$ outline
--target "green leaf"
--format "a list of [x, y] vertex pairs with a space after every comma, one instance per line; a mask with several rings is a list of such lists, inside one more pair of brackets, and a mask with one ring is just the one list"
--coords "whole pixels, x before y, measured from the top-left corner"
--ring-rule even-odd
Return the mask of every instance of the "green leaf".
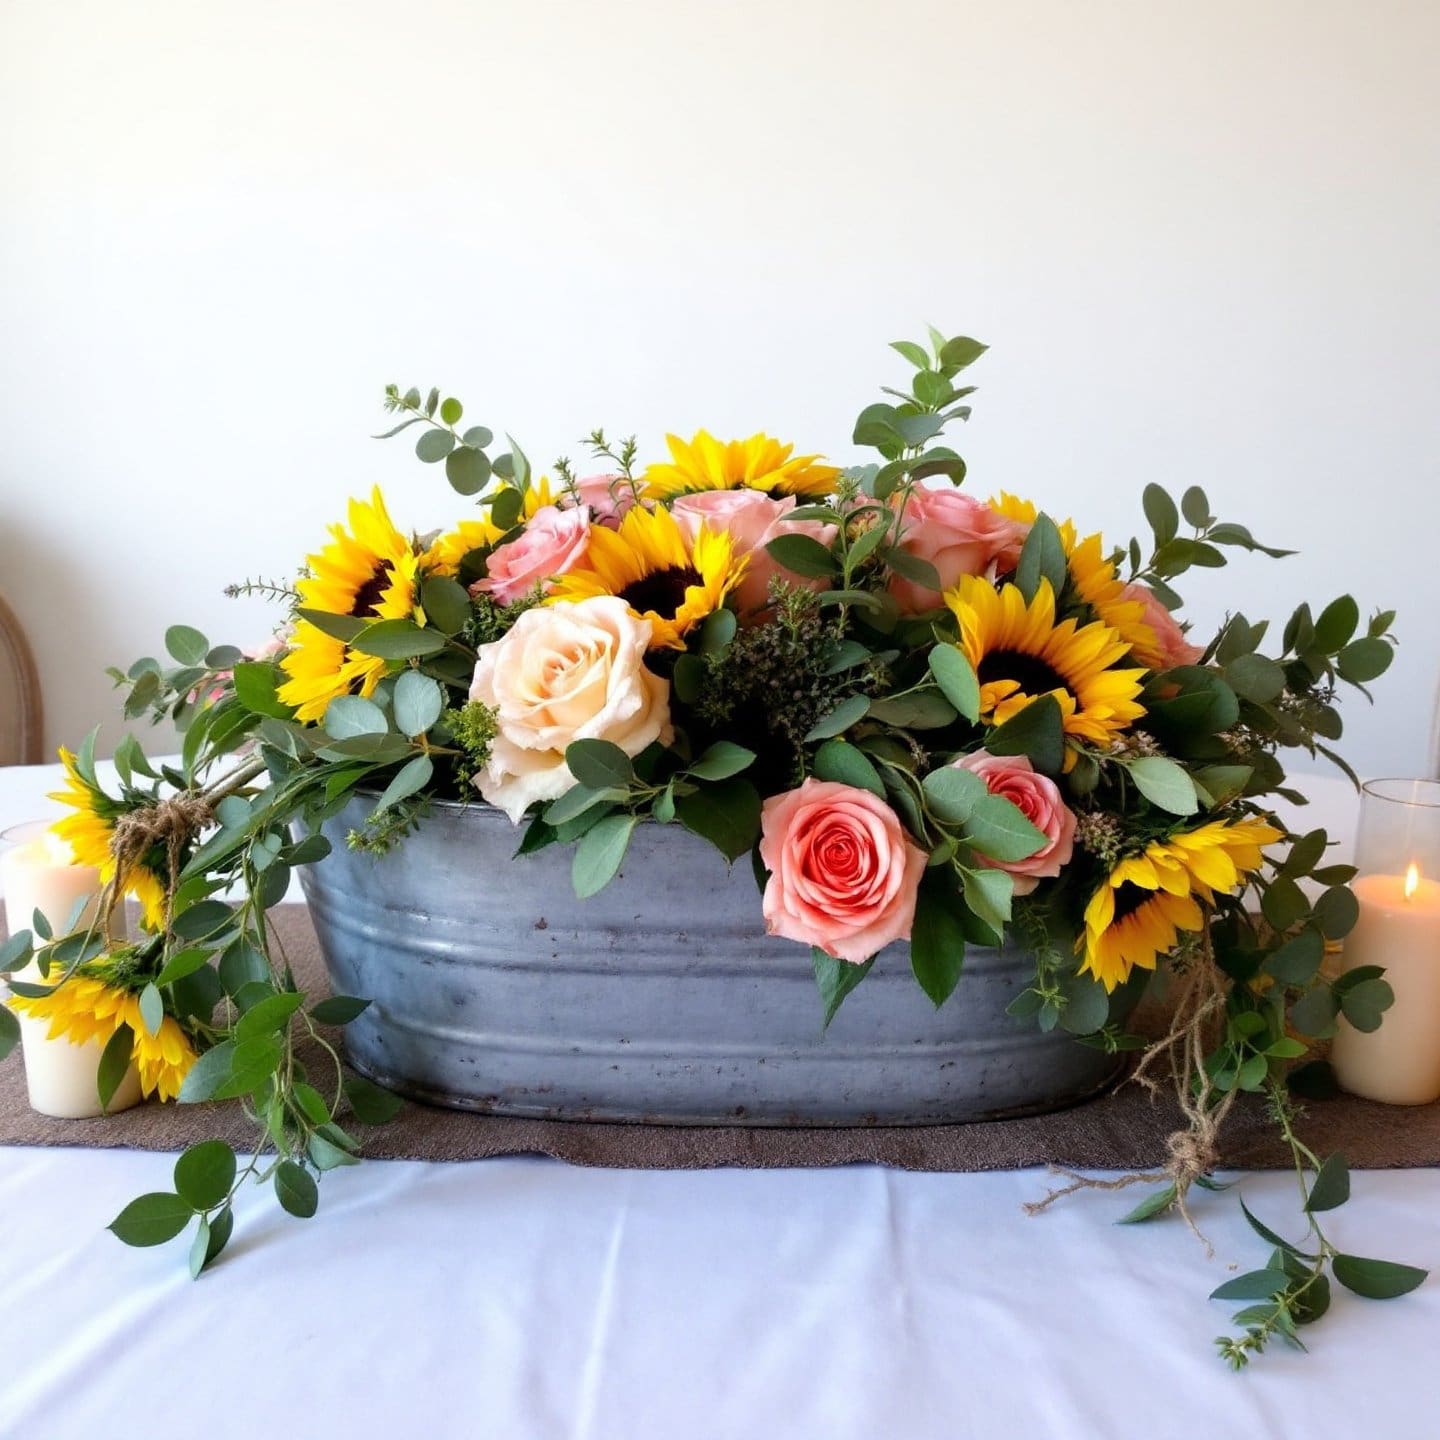
[[283, 1046], [279, 1035], [268, 1034], [235, 1041], [228, 1072], [213, 1092], [213, 1099], [228, 1099], [251, 1094], [272, 1077], [282, 1060]]
[[416, 658], [438, 653], [447, 647], [446, 637], [436, 630], [422, 628], [410, 620], [402, 618], [380, 620], [370, 624], [352, 640], [352, 648], [360, 653], [386, 659], [401, 659]]
[[1183, 816], [1194, 814], [1199, 808], [1199, 802], [1191, 776], [1175, 761], [1159, 756], [1144, 756], [1129, 762], [1127, 768], [1130, 776], [1141, 793], [1150, 803], [1172, 814]]
[[404, 736], [415, 737], [425, 734], [439, 719], [444, 707], [444, 694], [440, 685], [434, 680], [414, 670], [407, 670], [396, 679], [392, 702], [392, 709], [396, 727]]
[[415, 453], [423, 463], [436, 463], [446, 458], [456, 446], [456, 437], [448, 430], [437, 428], [426, 429], [416, 442]]
[[1326, 1211], [1337, 1208], [1349, 1199], [1351, 1191], [1351, 1182], [1347, 1163], [1341, 1154], [1332, 1154], [1322, 1162], [1309, 1193], [1306, 1210], [1311, 1213]]
[[1048, 580], [1054, 597], [1058, 601], [1065, 584], [1067, 573], [1067, 562], [1063, 542], [1053, 521], [1042, 512], [1035, 520], [1021, 550], [1014, 580], [1027, 603], [1031, 602], [1038, 592], [1040, 580]]
[[319, 1199], [318, 1188], [314, 1179], [307, 1170], [293, 1160], [285, 1159], [277, 1166], [273, 1182], [277, 1199], [286, 1212], [298, 1218], [312, 1218], [317, 1212]]
[[930, 359], [923, 347], [913, 342], [903, 340], [890, 343], [891, 348], [899, 353], [916, 368], [923, 371], [929, 369]]
[[235, 1047], [234, 1040], [225, 1040], [202, 1053], [184, 1078], [178, 1098], [181, 1103], [196, 1103], [210, 1100], [229, 1075]]
[[331, 699], [324, 714], [323, 723], [326, 734], [337, 740], [366, 735], [383, 735], [389, 732], [389, 722], [380, 707], [370, 700], [358, 696], [344, 695]]
[[27, 966], [33, 957], [33, 941], [32, 932], [28, 930], [19, 930], [0, 945], [0, 973], [9, 973]]
[[837, 570], [836, 558], [828, 548], [812, 537], [801, 534], [786, 534], [769, 541], [765, 548], [770, 557], [785, 569], [802, 576], [813, 578], [830, 578]]
[[1265, 1225], [1251, 1212], [1241, 1197], [1240, 1206], [1245, 1218], [1255, 1232], [1268, 1243], [1290, 1254], [1306, 1258], [1298, 1248]]
[[1267, 1268], [1240, 1275], [1224, 1283], [1212, 1291], [1209, 1298], [1213, 1300], [1255, 1300], [1272, 1299], [1289, 1287], [1291, 1277], [1282, 1269]]
[[277, 694], [279, 671], [272, 663], [250, 662], [236, 665], [232, 673], [235, 692], [240, 703], [253, 714], [288, 720], [293, 717], [293, 709], [279, 700]]
[[941, 365], [952, 372], [965, 369], [986, 352], [988, 346], [968, 336], [958, 336], [946, 340], [940, 350], [938, 358]]
[[192, 1280], [198, 1279], [207, 1262], [211, 1240], [210, 1226], [207, 1219], [202, 1215], [199, 1219], [195, 1236], [189, 1253], [188, 1266]]
[[956, 719], [956, 711], [936, 687], [893, 696], [872, 699], [867, 707], [869, 715], [882, 723], [902, 728], [919, 729], [933, 729], [946, 727]]
[[1357, 602], [1350, 595], [1342, 595], [1327, 605], [1314, 622], [1314, 644], [1327, 655], [1337, 652], [1351, 640], [1359, 624], [1360, 614]]
[[971, 663], [957, 645], [939, 642], [930, 652], [928, 666], [942, 693], [959, 715], [973, 724], [979, 722], [980, 692], [978, 679]]
[[[459, 494], [469, 496], [477, 494], [485, 488], [492, 476], [491, 463], [483, 451], [467, 443], [456, 447], [445, 457], [446, 476], [451, 488]], [[475, 432], [466, 431], [467, 437]]]
[[461, 437], [464, 444], [479, 449], [483, 449], [489, 446], [494, 440], [493, 431], [482, 425], [476, 425], [466, 429]]
[[343, 1026], [350, 1023], [360, 1016], [371, 1004], [370, 1000], [347, 996], [332, 996], [318, 1002], [310, 1008], [310, 1016], [318, 1024], [334, 1026]]
[[1181, 499], [1181, 511], [1187, 522], [1198, 529], [1205, 529], [1209, 524], [1211, 519], [1210, 508], [1207, 496], [1201, 487], [1192, 485], [1185, 490]]
[[990, 731], [985, 742], [985, 748], [991, 755], [1026, 755], [1037, 772], [1052, 777], [1061, 774], [1064, 761], [1063, 722], [1059, 704], [1052, 695], [1047, 694], [1038, 698], [1005, 723]]
[[130, 1202], [108, 1227], [123, 1243], [136, 1247], [148, 1247], [164, 1243], [178, 1235], [188, 1226], [194, 1214], [193, 1209], [179, 1195], [167, 1192], [150, 1192]]
[[341, 1167], [359, 1163], [356, 1157], [324, 1135], [318, 1133], [311, 1136], [307, 1145], [307, 1153], [312, 1162], [322, 1172]]
[[1339, 1001], [1328, 985], [1316, 985], [1305, 993], [1290, 1006], [1289, 1013], [1290, 1023], [1303, 1034], [1316, 1039], [1326, 1038], [1334, 1033], [1335, 1020], [1339, 1010]]
[[960, 897], [955, 893], [953, 875], [931, 873], [922, 882], [918, 892], [910, 942], [910, 958], [913, 972], [922, 989], [938, 1009], [953, 992], [961, 975], [965, 952], [965, 934]]
[[1178, 1197], [1176, 1187], [1173, 1182], [1148, 1196], [1133, 1209], [1119, 1219], [1116, 1224], [1132, 1224], [1147, 1221], [1167, 1211], [1175, 1204]]
[[141, 992], [138, 1002], [141, 1018], [147, 1032], [152, 1036], [158, 1035], [164, 1016], [164, 1004], [158, 989], [153, 982], [145, 985]]
[[583, 739], [572, 742], [567, 748], [565, 754], [566, 763], [577, 782], [593, 790], [613, 788], [627, 790], [635, 778], [632, 760], [619, 746], [607, 741], [595, 739]]
[[543, 813], [544, 822], [551, 826], [559, 826], [580, 816], [595, 807], [601, 805], [610, 806], [626, 798], [629, 791], [616, 787], [593, 791], [589, 786], [576, 785], [548, 806]]
[[827, 1029], [844, 1000], [860, 983], [870, 971], [874, 963], [873, 957], [858, 965], [829, 955], [817, 947], [812, 947], [812, 960], [815, 978], [822, 1004], [822, 1030]]
[[1015, 804], [1004, 797], [987, 791], [985, 795], [978, 797], [965, 824], [965, 837], [973, 847], [991, 859], [1002, 862], [1012, 862], [1028, 858], [1044, 848], [1048, 842], [1046, 835], [1033, 824]]
[[1352, 683], [1360, 684], [1376, 679], [1388, 669], [1393, 659], [1393, 647], [1383, 639], [1367, 636], [1347, 644], [1340, 652], [1336, 659], [1336, 667], [1341, 677]]
[[1296, 881], [1282, 875], [1276, 877], [1265, 890], [1261, 902], [1261, 910], [1266, 920], [1276, 931], [1285, 932], [1310, 915], [1310, 903]]
[[578, 843], [572, 865], [572, 881], [575, 893], [580, 898], [588, 898], [603, 889], [617, 874], [625, 856], [637, 819], [629, 814], [608, 815], [584, 834]]
[[1013, 896], [1013, 878], [1001, 869], [968, 869], [963, 872], [964, 899], [973, 914], [999, 936], [1011, 919], [1011, 904]]
[[17, 1016], [8, 1006], [0, 1005], [0, 1061], [12, 1052], [19, 1041], [21, 1033]]
[[385, 1124], [392, 1120], [403, 1107], [403, 1100], [393, 1093], [380, 1087], [361, 1077], [353, 1076], [345, 1079], [344, 1092], [356, 1117], [364, 1124], [375, 1125]]
[[1142, 494], [1142, 508], [1154, 534], [1156, 546], [1163, 546], [1175, 538], [1179, 527], [1179, 513], [1173, 500], [1160, 485], [1152, 483], [1146, 485]]
[[1384, 1012], [1394, 1003], [1394, 992], [1389, 983], [1381, 978], [1370, 978], [1343, 990], [1340, 999], [1340, 1006], [1345, 1018], [1353, 1028], [1365, 1033], [1370, 1033], [1380, 1028]]
[[470, 619], [471, 604], [468, 592], [459, 582], [447, 576], [434, 575], [428, 578], [422, 588], [422, 604], [428, 620], [446, 635], [456, 635]]
[[134, 1034], [128, 1024], [121, 1024], [105, 1044], [97, 1069], [97, 1095], [103, 1109], [107, 1110], [115, 1093], [130, 1067], [133, 1052]]
[[210, 643], [203, 634], [194, 628], [182, 625], [173, 625], [165, 631], [165, 645], [169, 654], [182, 666], [204, 666]]
[[1429, 1276], [1427, 1270], [1399, 1263], [1338, 1253], [1332, 1260], [1332, 1271], [1337, 1280], [1353, 1292], [1366, 1298], [1379, 1299], [1395, 1298], [1413, 1291]]
[[722, 740], [712, 743], [697, 760], [687, 767], [686, 773], [698, 779], [716, 781], [729, 778], [749, 768], [756, 758], [755, 752], [732, 742]]
[[304, 1005], [305, 995], [292, 991], [285, 991], [259, 1000], [242, 1015], [234, 1027], [234, 1037], [238, 1040], [244, 1040], [259, 1036], [283, 1032], [288, 1026], [289, 1019]]
[[1284, 669], [1275, 661], [1255, 653], [1239, 655], [1226, 666], [1225, 679], [1235, 693], [1258, 704], [1267, 704], [1276, 699], [1284, 690], [1287, 682]]
[[895, 573], [928, 590], [939, 592], [943, 590], [943, 583], [933, 564], [898, 546], [889, 546], [881, 554], [882, 562]]
[[866, 790], [883, 799], [887, 795], [879, 772], [862, 750], [843, 739], [832, 739], [821, 745], [815, 756], [812, 769], [817, 778]]
[[1326, 890], [1315, 904], [1314, 914], [1326, 938], [1333, 941], [1343, 939], [1353, 928], [1359, 918], [1359, 905], [1352, 891], [1343, 883]]
[[760, 796], [753, 784], [741, 777], [715, 783], [701, 785], [694, 793], [676, 796], [676, 815], [683, 826], [713, 844], [732, 862], [751, 848], [759, 837], [761, 804]]
[[442, 420], [446, 425], [455, 426], [463, 416], [463, 405], [459, 400], [453, 397], [447, 397], [442, 401], [439, 412]]
[[1319, 933], [1312, 929], [1306, 929], [1282, 945], [1264, 960], [1262, 970], [1282, 984], [1296, 987], [1308, 985], [1318, 972], [1324, 956], [1324, 942]]
[[233, 1210], [227, 1205], [209, 1222], [202, 1220], [199, 1230], [206, 1236], [202, 1254], [198, 1236], [192, 1248], [190, 1260], [192, 1278], [196, 1278], [217, 1259], [228, 1243], [233, 1232]]
[[210, 1210], [226, 1200], [234, 1183], [237, 1169], [236, 1156], [229, 1145], [220, 1140], [207, 1140], [191, 1146], [178, 1157], [174, 1169], [175, 1192], [195, 1211]]
[[738, 618], [733, 610], [722, 607], [705, 618], [700, 627], [698, 653], [705, 654], [717, 654], [722, 651], [733, 641], [738, 629]]
[[856, 695], [843, 700], [827, 715], [813, 725], [803, 738], [808, 742], [826, 739], [839, 735], [865, 716], [872, 706], [868, 697]]
[[984, 780], [972, 771], [951, 765], [931, 771], [922, 782], [922, 789], [931, 812], [942, 824], [963, 825], [971, 818], [980, 802], [988, 796], [989, 792]]
[[398, 802], [423, 790], [433, 777], [434, 765], [428, 754], [417, 754], [404, 765], [390, 781], [372, 813], [378, 817]]

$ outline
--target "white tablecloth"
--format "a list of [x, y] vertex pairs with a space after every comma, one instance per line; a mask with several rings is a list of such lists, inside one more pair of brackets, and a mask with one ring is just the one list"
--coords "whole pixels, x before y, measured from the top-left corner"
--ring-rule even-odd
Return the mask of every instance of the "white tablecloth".
[[[534, 1158], [450, 1165], [376, 1161], [325, 1177], [319, 1217], [294, 1221], [260, 1191], [245, 1194], [226, 1258], [196, 1284], [186, 1276], [182, 1242], [144, 1252], [124, 1248], [102, 1228], [138, 1192], [169, 1188], [172, 1157], [138, 1152], [0, 1148], [0, 1312], [5, 1316], [0, 1436], [31, 1440], [183, 1434], [596, 1440], [669, 1440], [1030, 1437], [1373, 1436], [1419, 1440], [1438, 1433], [1430, 1370], [1440, 1331], [1440, 1279], [1398, 1302], [1368, 1302], [1340, 1291], [1307, 1356], [1279, 1348], [1235, 1377], [1212, 1354], [1232, 1308], [1204, 1298], [1232, 1269], [1258, 1266], [1266, 1251], [1241, 1220], [1233, 1191], [1202, 1201], [1214, 1259], [1174, 1219], [1132, 1228], [1110, 1223], [1131, 1202], [1108, 1195], [1077, 1196], [1037, 1219], [1019, 1210], [1046, 1187], [1041, 1172], [948, 1176], [856, 1167], [828, 1171], [592, 1172]], [[1440, 1171], [1359, 1173], [1352, 1201], [1328, 1225], [1341, 1247], [1440, 1269]], [[1277, 1227], [1297, 1234], [1295, 1177], [1272, 1172], [1242, 1182], [1248, 1203]], [[37, 813], [54, 771], [0, 770], [0, 827]], [[1348, 834], [1354, 801], [1329, 784], [1316, 789], [1318, 822], [1331, 817]]]

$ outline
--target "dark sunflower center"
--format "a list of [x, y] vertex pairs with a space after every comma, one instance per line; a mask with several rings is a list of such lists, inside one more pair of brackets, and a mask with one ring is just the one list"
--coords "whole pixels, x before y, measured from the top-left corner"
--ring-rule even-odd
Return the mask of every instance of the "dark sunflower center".
[[389, 565], [381, 561], [376, 567], [370, 578], [357, 589], [351, 612], [351, 617], [362, 618], [374, 617], [379, 614], [379, 604], [390, 579]]
[[981, 684], [1006, 679], [1016, 681], [1023, 692], [1033, 696], [1039, 696], [1057, 688], [1069, 689], [1065, 678], [1042, 659], [1025, 653], [1005, 650], [995, 650], [984, 656], [976, 670]]
[[1155, 892], [1127, 882], [1116, 890], [1114, 899], [1115, 907], [1114, 923], [1118, 923], [1136, 912], [1149, 900], [1153, 898]]
[[686, 590], [689, 586], [700, 584], [702, 578], [693, 567], [676, 567], [672, 566], [645, 576], [622, 589], [618, 594], [636, 611], [642, 613], [649, 611], [668, 619], [673, 618], [684, 602]]

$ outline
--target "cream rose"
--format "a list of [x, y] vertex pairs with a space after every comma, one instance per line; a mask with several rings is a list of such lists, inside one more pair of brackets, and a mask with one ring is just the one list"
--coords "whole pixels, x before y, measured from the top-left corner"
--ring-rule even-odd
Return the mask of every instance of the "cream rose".
[[469, 697], [496, 710], [498, 730], [486, 766], [473, 780], [484, 798], [518, 823], [530, 804], [559, 798], [576, 783], [563, 757], [568, 744], [578, 739], [602, 739], [634, 756], [656, 741], [667, 745], [674, 736], [669, 713], [669, 682], [648, 670], [643, 661], [652, 639], [652, 624], [633, 615], [623, 598], [603, 596], [528, 609], [501, 640], [481, 646]]

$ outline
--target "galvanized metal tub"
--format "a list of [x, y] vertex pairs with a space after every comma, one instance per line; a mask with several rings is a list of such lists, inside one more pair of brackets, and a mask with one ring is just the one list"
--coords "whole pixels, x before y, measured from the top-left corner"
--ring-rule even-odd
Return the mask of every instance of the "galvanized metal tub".
[[437, 803], [418, 830], [384, 858], [352, 851], [343, 842], [375, 803], [360, 795], [326, 825], [335, 853], [301, 875], [333, 989], [374, 1002], [344, 1033], [353, 1067], [387, 1088], [419, 1100], [487, 1113], [559, 1119], [658, 1123], [834, 1126], [945, 1123], [1037, 1113], [1074, 1104], [1108, 1087], [1121, 1069], [1118, 1059], [1004, 1013], [1033, 975], [1033, 959], [1020, 949], [969, 949], [956, 993], [938, 1012], [914, 982], [904, 945], [887, 948], [824, 1034], [810, 959], [804, 947], [764, 935], [758, 894], [748, 861], [728, 867], [713, 848], [677, 825], [639, 824], [621, 873], [600, 895], [581, 901], [571, 891], [569, 846], [511, 859], [522, 832], [488, 805]]

